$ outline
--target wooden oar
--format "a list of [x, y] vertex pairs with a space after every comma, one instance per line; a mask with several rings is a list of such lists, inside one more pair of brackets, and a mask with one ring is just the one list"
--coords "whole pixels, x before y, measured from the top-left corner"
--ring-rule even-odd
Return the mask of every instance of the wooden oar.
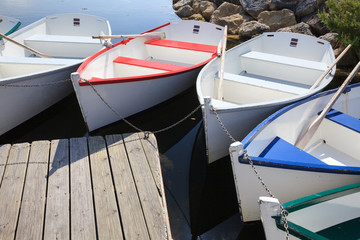
[[14, 40], [11, 38], [1, 33], [0, 32], [0, 37], [1, 37], [23, 48], [24, 48], [29, 51], [40, 57], [45, 58], [52, 58], [52, 57], [45, 54], [39, 52], [15, 40]]
[[218, 100], [222, 100], [223, 96], [223, 88], [224, 70], [225, 52], [226, 52], [227, 34], [227, 25], [225, 25], [224, 31], [224, 35], [222, 48], [221, 61], [219, 77], [218, 95]]
[[332, 69], [337, 63], [345, 54], [349, 49], [350, 49], [351, 45], [350, 43], [342, 52], [334, 61], [327, 69], [317, 80], [312, 86], [310, 89], [311, 90], [312, 90], [318, 86], [319, 84], [323, 79]]
[[92, 36], [93, 39], [105, 39], [122, 38], [134, 38], [150, 36], [157, 35], [163, 35], [163, 39], [164, 38], [166, 37], [165, 32], [148, 32], [150, 33], [138, 34], [120, 35], [100, 35]]
[[317, 130], [322, 121], [325, 117], [341, 94], [345, 89], [359, 70], [360, 68], [360, 60], [358, 63], [349, 75], [344, 82], [333, 96], [329, 102], [321, 113], [314, 121], [310, 126], [302, 137], [297, 141], [295, 145], [300, 149], [304, 149], [305, 147], [309, 142]]

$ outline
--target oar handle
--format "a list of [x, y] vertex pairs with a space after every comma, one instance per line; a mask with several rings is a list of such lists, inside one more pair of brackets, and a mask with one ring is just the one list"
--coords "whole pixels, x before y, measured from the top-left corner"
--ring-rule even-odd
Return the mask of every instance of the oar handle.
[[17, 41], [1, 33], [0, 32], [0, 37], [1, 37], [27, 50], [31, 52], [40, 57], [45, 58], [52, 58], [52, 57], [45, 54], [39, 52], [25, 45], [24, 45]]
[[345, 54], [349, 49], [350, 49], [351, 45], [350, 43], [342, 52], [334, 61], [327, 69], [317, 80], [311, 87], [310, 90], [312, 90], [316, 88], [323, 79], [332, 69], [337, 63]]
[[227, 39], [227, 25], [225, 25], [224, 32], [223, 42], [222, 46], [221, 61], [219, 76], [218, 96], [218, 100], [223, 100], [223, 87], [224, 71], [226, 47]]
[[307, 144], [308, 144], [320, 125], [322, 121], [340, 96], [347, 86], [351, 81], [359, 70], [360, 68], [360, 61], [359, 61], [352, 71], [330, 100], [321, 113], [314, 121], [307, 130], [302, 136], [296, 143], [295, 146], [301, 149], [304, 149]]

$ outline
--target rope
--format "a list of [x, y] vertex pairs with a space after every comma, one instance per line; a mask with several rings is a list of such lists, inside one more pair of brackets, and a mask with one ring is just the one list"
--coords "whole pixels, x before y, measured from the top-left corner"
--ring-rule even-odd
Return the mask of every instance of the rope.
[[183, 118], [171, 125], [162, 129], [157, 130], [153, 131], [145, 131], [140, 128], [136, 126], [130, 122], [120, 114], [106, 102], [106, 101], [91, 83], [91, 82], [85, 79], [81, 79], [88, 83], [96, 94], [100, 99], [114, 114], [118, 116], [120, 120], [122, 120], [127, 124], [139, 132], [144, 132], [144, 137], [145, 139], [148, 138], [150, 132], [154, 133], [152, 134], [157, 134], [168, 130], [173, 128], [178, 125], [184, 121], [192, 115], [199, 109], [200, 109], [202, 105], [201, 104], [196, 107], [196, 108]]

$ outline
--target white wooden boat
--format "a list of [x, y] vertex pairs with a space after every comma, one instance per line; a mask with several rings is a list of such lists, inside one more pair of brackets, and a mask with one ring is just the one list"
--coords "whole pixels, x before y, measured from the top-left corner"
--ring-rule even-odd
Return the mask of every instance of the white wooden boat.
[[0, 33], [5, 34], [3, 35], [8, 35], [15, 31], [20, 25], [21, 24], [20, 20], [10, 17], [2, 15], [0, 15]]
[[335, 93], [336, 89], [318, 94], [307, 98], [281, 109], [266, 119], [250, 132], [241, 143], [237, 142], [230, 145], [230, 154], [240, 210], [244, 222], [261, 219], [257, 201], [260, 196], [266, 196], [267, 192], [250, 165], [248, 155], [252, 160], [253, 164], [261, 177], [274, 196], [282, 202], [286, 202], [319, 192], [346, 185], [360, 182], [360, 84], [356, 83], [347, 87], [322, 121], [309, 142], [302, 148], [298, 148], [297, 144], [309, 127], [323, 110]]
[[265, 33], [233, 48], [226, 51], [222, 81], [220, 81], [222, 73], [220, 59], [215, 59], [207, 64], [199, 73], [196, 85], [197, 92], [200, 103], [205, 105], [203, 109], [203, 115], [205, 134], [209, 163], [228, 155], [228, 147], [232, 141], [223, 129], [215, 115], [216, 112], [224, 126], [235, 140], [241, 140], [260, 122], [272, 113], [284, 106], [314, 94], [324, 88], [332, 79], [335, 72], [335, 66], [331, 71], [319, 84], [315, 84], [335, 59], [332, 48], [328, 42], [307, 35], [292, 33], [277, 32], [275, 33]]
[[[82, 61], [88, 56], [98, 51], [103, 47], [101, 41], [92, 39], [92, 35], [97, 34], [111, 34], [110, 25], [106, 19], [94, 16], [82, 14], [58, 14], [43, 18], [9, 35], [10, 40], [4, 40], [4, 45], [0, 46], [0, 134], [4, 133], [39, 113], [65, 97], [73, 91], [72, 85], [70, 79], [71, 72], [75, 71]], [[11, 39], [43, 54], [50, 56], [52, 58], [39, 57], [34, 55], [31, 51], [25, 50], [25, 48], [11, 42]]]
[[[319, 193], [289, 202], [282, 204], [283, 209], [288, 212], [287, 221], [289, 234], [289, 239], [360, 239], [360, 233], [359, 229], [360, 223], [360, 183], [353, 184]], [[259, 201], [261, 212], [261, 218], [267, 240], [272, 240], [285, 239], [286, 235], [284, 225], [284, 219], [280, 214], [280, 204], [278, 199], [267, 197], [260, 197]]]
[[224, 35], [224, 28], [207, 22], [188, 20], [171, 22], [131, 38], [126, 39], [116, 44], [111, 48], [104, 49], [86, 60], [72, 76], [73, 84], [83, 116], [89, 132], [147, 109], [167, 100], [182, 92], [195, 84], [196, 77], [202, 67], [210, 60], [217, 57], [218, 46]]

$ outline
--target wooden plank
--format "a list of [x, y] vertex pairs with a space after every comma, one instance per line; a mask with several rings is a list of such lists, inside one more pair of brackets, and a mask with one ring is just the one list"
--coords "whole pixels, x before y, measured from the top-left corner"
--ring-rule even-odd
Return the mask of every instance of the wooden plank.
[[21, 200], [25, 176], [29, 154], [30, 144], [26, 143], [21, 144], [14, 144], [11, 148], [3, 179], [0, 191], [0, 239], [5, 240], [14, 238], [15, 232]]
[[87, 142], [86, 138], [70, 138], [70, 177], [71, 209], [71, 239], [84, 240], [96, 239], [96, 231], [94, 211], [92, 193], [92, 189], [90, 175], [90, 171], [88, 153]]
[[142, 210], [136, 187], [128, 160], [123, 140], [121, 135], [107, 135], [106, 139], [114, 181], [118, 202], [119, 208], [121, 212], [121, 217], [125, 239], [150, 239], [145, 220]]
[[129, 160], [134, 177], [136, 181], [136, 184], [142, 207], [146, 220], [151, 239], [168, 239], [167, 225], [165, 219], [163, 218], [164, 214], [164, 210], [162, 205], [162, 201], [161, 197], [157, 188], [148, 163], [142, 147], [140, 139], [143, 138], [139, 134], [136, 133], [132, 134], [128, 134], [124, 135], [124, 140]]
[[167, 228], [168, 232], [168, 239], [172, 239], [170, 224], [168, 217], [167, 205], [165, 195], [164, 183], [163, 180], [161, 168], [160, 159], [158, 148], [158, 145], [154, 134], [150, 134], [147, 138], [141, 138], [141, 142], [152, 173], [158, 190], [160, 195], [162, 199], [162, 203], [164, 210], [164, 218], [166, 221]]
[[47, 183], [48, 165], [50, 145], [50, 141], [36, 141], [31, 144], [30, 154], [27, 171], [21, 206], [16, 234], [16, 239], [41, 239], [43, 234], [43, 225], [45, 208], [45, 204]]
[[1, 185], [6, 164], [8, 159], [9, 153], [11, 146], [10, 144], [0, 145], [0, 188], [1, 186]]
[[69, 148], [68, 150], [69, 143], [67, 139], [60, 140], [55, 140], [51, 141], [51, 146], [49, 163], [48, 184], [48, 188], [44, 229], [44, 239], [60, 239], [65, 240], [70, 238], [70, 217], [69, 210], [70, 212], [69, 188], [70, 190], [69, 181]]
[[98, 239], [123, 239], [120, 219], [116, 199], [108, 157], [104, 138], [99, 136], [97, 137], [92, 137], [88, 138], [91, 169], [92, 178], [94, 195], [95, 209], [96, 220], [98, 232]]

